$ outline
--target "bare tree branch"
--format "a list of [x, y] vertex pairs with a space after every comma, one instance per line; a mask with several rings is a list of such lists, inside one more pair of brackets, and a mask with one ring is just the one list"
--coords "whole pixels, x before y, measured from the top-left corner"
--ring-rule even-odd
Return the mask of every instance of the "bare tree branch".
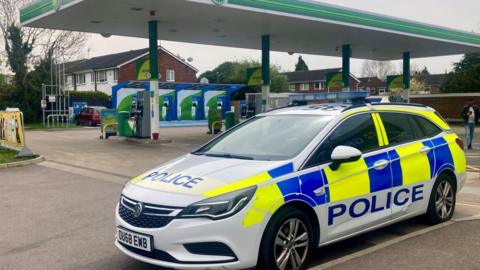
[[376, 77], [380, 79], [381, 80], [385, 81], [388, 75], [393, 75], [397, 74], [397, 73], [394, 66], [392, 62], [386, 61], [377, 61], [367, 60], [363, 62], [362, 69], [362, 76], [365, 77]]
[[27, 44], [33, 45], [33, 50], [30, 56], [28, 65], [31, 67], [40, 61], [47, 58], [51, 50], [55, 50], [55, 55], [62, 58], [62, 60], [68, 61], [77, 59], [83, 57], [83, 51], [88, 38], [85, 33], [45, 29], [25, 27], [20, 27], [19, 14], [20, 9], [34, 0], [0, 0], [0, 26], [1, 34], [0, 39], [3, 39], [4, 46], [0, 46], [0, 63], [8, 62], [5, 59], [7, 56], [5, 49], [7, 45], [7, 30], [9, 26], [13, 25], [21, 28], [22, 34]]

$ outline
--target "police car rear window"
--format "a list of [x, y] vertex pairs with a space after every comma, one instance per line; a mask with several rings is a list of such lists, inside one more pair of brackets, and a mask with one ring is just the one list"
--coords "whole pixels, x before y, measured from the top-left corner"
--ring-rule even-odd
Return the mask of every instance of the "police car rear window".
[[428, 120], [422, 117], [418, 116], [414, 116], [414, 117], [422, 129], [423, 133], [424, 133], [425, 137], [432, 137], [437, 135], [443, 131], [437, 126]]
[[386, 131], [389, 142], [392, 145], [401, 144], [417, 140], [425, 137], [420, 127], [414, 119], [412, 115], [401, 113], [380, 113], [381, 118]]

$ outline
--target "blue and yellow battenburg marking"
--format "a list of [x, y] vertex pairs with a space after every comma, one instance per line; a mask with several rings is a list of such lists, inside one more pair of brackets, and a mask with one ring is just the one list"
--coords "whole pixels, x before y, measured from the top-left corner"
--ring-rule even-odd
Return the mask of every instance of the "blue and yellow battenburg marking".
[[[410, 144], [390, 151], [369, 156], [352, 163], [342, 164], [342, 170], [333, 171], [328, 166], [321, 170], [312, 172], [271, 184], [260, 187], [257, 192], [252, 208], [246, 214], [243, 223], [245, 227], [251, 226], [262, 222], [267, 213], [273, 213], [286, 202], [297, 200], [304, 201], [313, 207], [329, 203], [329, 224], [332, 225], [335, 218], [347, 214], [354, 218], [384, 210], [390, 209], [392, 205], [402, 206], [409, 201], [413, 203], [423, 199], [423, 183], [435, 177], [445, 169], [454, 169], [458, 172], [465, 171], [465, 162], [461, 150], [455, 142], [456, 135], [447, 135], [447, 136]], [[243, 187], [252, 184], [252, 178], [258, 184], [293, 172], [293, 164], [287, 164], [279, 168], [240, 182], [236, 184]], [[398, 189], [393, 195], [390, 191], [384, 206], [380, 206], [375, 193], [403, 186], [411, 186], [411, 188]], [[380, 170], [372, 169], [377, 160], [390, 160], [390, 165]], [[353, 198], [359, 198], [349, 206], [339, 202]], [[424, 145], [433, 149], [425, 155], [419, 151]], [[383, 138], [386, 138], [384, 128], [380, 121], [375, 124], [380, 126]], [[355, 207], [361, 204], [363, 211], [358, 212]], [[400, 200], [400, 195], [411, 196]], [[388, 144], [388, 140], [382, 138], [382, 142]], [[323, 192], [314, 193], [323, 188]], [[347, 177], [349, 181], [341, 181]]]
[[[268, 213], [272, 214], [285, 203], [284, 196], [277, 183], [270, 183], [272, 184], [263, 185], [258, 188], [256, 192], [255, 197], [252, 203], [252, 207], [248, 210], [243, 220], [243, 226], [246, 227], [261, 223], [267, 214]], [[224, 192], [228, 190], [227, 192], [234, 188], [234, 190], [264, 183], [272, 179], [286, 175], [293, 172], [294, 168], [292, 163], [289, 163], [269, 171], [224, 187], [214, 190], [212, 193], [208, 192], [204, 195], [211, 196], [216, 194], [219, 192]]]
[[339, 203], [330, 205], [328, 208], [328, 226], [334, 225], [335, 219], [347, 214], [351, 218], [359, 218], [370, 213], [375, 213], [388, 210], [395, 206], [402, 206], [408, 203], [414, 203], [424, 199], [424, 184], [419, 184], [408, 188], [402, 188], [393, 192], [388, 190], [385, 200], [380, 200], [375, 193], [370, 197], [361, 197], [349, 204]]
[[[347, 214], [354, 218], [362, 216], [370, 211], [373, 213], [382, 209], [389, 209], [391, 204], [400, 205], [404, 203], [397, 198], [399, 194], [411, 194], [413, 202], [423, 199], [419, 191], [420, 187], [423, 193], [423, 182], [434, 178], [445, 169], [450, 169], [463, 174], [466, 170], [466, 161], [462, 150], [456, 142], [457, 136], [453, 133], [446, 136], [405, 145], [389, 151], [366, 157], [354, 162], [342, 164], [342, 169], [334, 171], [327, 166], [323, 169], [283, 180], [279, 182], [269, 181], [294, 172], [293, 163], [288, 163], [272, 170], [255, 175], [228, 185], [220, 185], [203, 193], [207, 197], [212, 197], [255, 185], [259, 186], [255, 195], [254, 199], [243, 220], [243, 226], [248, 227], [262, 222], [267, 214], [272, 214], [286, 202], [297, 200], [305, 202], [313, 207], [329, 203], [329, 225], [333, 224], [334, 219], [342, 215]], [[161, 182], [184, 186], [188, 189], [197, 184], [211, 182], [200, 179], [179, 175], [172, 178], [157, 172], [133, 178], [131, 183], [137, 183], [146, 177], [153, 177]], [[376, 127], [379, 146], [388, 146], [389, 143], [385, 128], [378, 113], [372, 113], [373, 120]], [[402, 186], [412, 186], [411, 190], [406, 188], [398, 190], [395, 194], [388, 193], [387, 204], [379, 208], [375, 193]], [[381, 160], [386, 160], [390, 162], [388, 166], [380, 170], [373, 169], [375, 162]], [[443, 120], [431, 118], [437, 116], [433, 113], [423, 113], [430, 119], [440, 125]], [[363, 212], [356, 212], [352, 207], [360, 204], [364, 205]], [[341, 202], [350, 199], [358, 198], [349, 207]], [[424, 154], [419, 151], [425, 146], [432, 148], [430, 152]], [[216, 186], [211, 183], [211, 187]]]

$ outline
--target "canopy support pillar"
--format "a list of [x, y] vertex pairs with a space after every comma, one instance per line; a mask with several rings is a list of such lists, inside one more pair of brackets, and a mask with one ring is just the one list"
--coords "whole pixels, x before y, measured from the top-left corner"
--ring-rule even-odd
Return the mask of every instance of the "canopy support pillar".
[[347, 44], [346, 44], [342, 46], [342, 73], [343, 91], [350, 91], [350, 66], [351, 50], [351, 46]]
[[150, 118], [151, 130], [151, 139], [154, 140], [154, 134], [159, 132], [160, 119], [159, 115], [158, 96], [159, 80], [158, 57], [158, 21], [151, 21], [148, 23], [149, 33], [149, 52], [150, 74], [150, 96], [151, 100], [149, 105], [145, 104], [145, 106], [150, 106], [151, 112]]
[[404, 52], [403, 55], [403, 88], [404, 90], [403, 97], [406, 102], [410, 102], [410, 56], [410, 52]]
[[263, 35], [262, 38], [262, 108], [263, 112], [267, 111], [269, 106], [270, 84], [271, 80], [270, 75], [270, 36], [268, 35]]

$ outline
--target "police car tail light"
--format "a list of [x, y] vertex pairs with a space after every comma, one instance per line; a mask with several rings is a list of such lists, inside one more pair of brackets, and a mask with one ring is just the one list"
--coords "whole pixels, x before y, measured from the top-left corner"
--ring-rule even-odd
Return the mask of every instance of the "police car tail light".
[[463, 150], [464, 148], [464, 141], [460, 138], [456, 138], [456, 140], [455, 140], [459, 147]]
[[256, 186], [255, 186], [221, 195], [216, 197], [210, 198], [193, 204], [184, 209], [179, 215], [181, 217], [188, 218], [205, 217], [210, 218], [215, 220], [220, 219], [226, 218], [236, 214], [244, 208], [248, 203], [254, 195], [257, 188]]

